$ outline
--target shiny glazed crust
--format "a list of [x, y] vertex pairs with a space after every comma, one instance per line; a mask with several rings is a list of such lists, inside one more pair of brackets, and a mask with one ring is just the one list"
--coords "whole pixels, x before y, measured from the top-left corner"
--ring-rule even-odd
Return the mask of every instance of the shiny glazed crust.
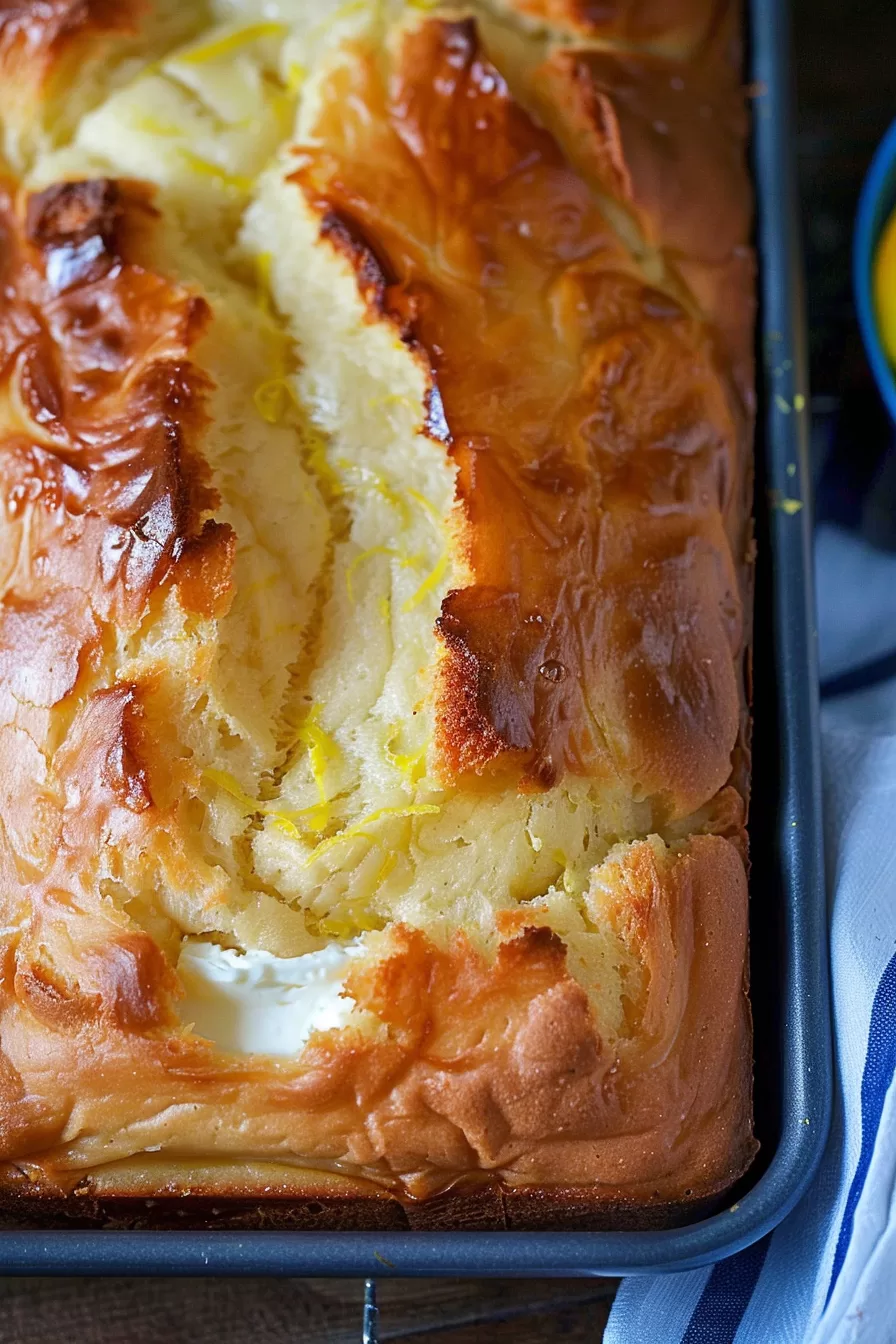
[[[494, 3], [361, 17], [269, 22], [247, 2], [238, 29], [200, 6], [174, 21], [164, 7], [0, 3], [0, 110], [7, 156], [0, 197], [0, 1000], [0, 1159], [5, 1203], [18, 1217], [182, 1226], [462, 1227], [659, 1226], [698, 1215], [720, 1198], [753, 1160], [745, 827], [749, 770], [753, 270], [736, 5], [717, 2]], [[181, 1021], [178, 953], [185, 937], [294, 957], [355, 936], [366, 940], [344, 983], [356, 1011], [293, 1057], [228, 1054]], [[205, 29], [179, 60], [176, 97], [204, 62], [265, 104], [252, 169], [220, 85], [190, 85], [190, 98], [207, 105], [225, 166], [186, 147], [173, 169], [128, 171], [133, 150], [109, 142], [103, 107], [121, 124], [163, 49]], [[50, 110], [74, 52], [113, 55], [68, 128]], [[354, 683], [382, 656], [371, 611], [388, 623], [388, 723]], [[142, 112], [141, 134], [164, 147], [172, 126]]]

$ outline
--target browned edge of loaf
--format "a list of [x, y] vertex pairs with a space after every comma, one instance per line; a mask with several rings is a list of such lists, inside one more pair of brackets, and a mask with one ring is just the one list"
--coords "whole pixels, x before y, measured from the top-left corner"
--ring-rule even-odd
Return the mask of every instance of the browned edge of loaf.
[[593, 1189], [573, 1187], [512, 1189], [495, 1180], [465, 1180], [444, 1193], [416, 1202], [370, 1185], [365, 1191], [333, 1196], [332, 1189], [317, 1189], [311, 1184], [285, 1195], [248, 1196], [239, 1191], [238, 1176], [148, 1198], [129, 1195], [53, 1194], [9, 1168], [0, 1174], [0, 1230], [37, 1230], [63, 1226], [73, 1229], [142, 1230], [366, 1231], [372, 1232], [435, 1231], [621, 1231], [669, 1229], [691, 1223], [721, 1210], [732, 1179], [725, 1177], [713, 1190], [694, 1192], [675, 1202], [596, 1197]]

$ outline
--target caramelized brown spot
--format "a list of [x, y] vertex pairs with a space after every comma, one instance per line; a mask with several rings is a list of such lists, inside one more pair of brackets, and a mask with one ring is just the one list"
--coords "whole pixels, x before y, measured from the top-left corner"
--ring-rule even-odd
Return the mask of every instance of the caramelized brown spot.
[[390, 281], [384, 270], [384, 264], [376, 255], [370, 242], [362, 233], [359, 226], [346, 215], [328, 209], [321, 219], [320, 235], [351, 262], [355, 270], [359, 289], [368, 306], [378, 313], [386, 312], [385, 297]]
[[177, 570], [177, 581], [182, 605], [188, 610], [203, 616], [219, 618], [227, 614], [233, 598], [232, 571], [236, 548], [236, 536], [230, 526], [208, 519], [199, 536], [189, 541], [184, 547]]
[[33, 1016], [55, 1030], [76, 1030], [95, 1015], [100, 1005], [98, 995], [83, 994], [77, 984], [71, 985], [47, 966], [38, 962], [18, 966], [15, 985], [17, 995]]
[[169, 996], [178, 989], [178, 982], [157, 944], [146, 933], [128, 933], [108, 941], [88, 952], [85, 958], [99, 984], [103, 1009], [119, 1028], [129, 1031], [142, 1031], [168, 1024], [174, 1019], [168, 1004]]
[[42, 250], [62, 245], [73, 246], [95, 237], [107, 247], [112, 247], [117, 226], [121, 219], [123, 204], [117, 184], [107, 178], [98, 180], [66, 182], [53, 185], [29, 198], [26, 210], [26, 236]]
[[153, 805], [146, 771], [138, 753], [140, 706], [133, 686], [121, 686], [112, 691], [97, 693], [96, 702], [101, 703], [103, 697], [113, 697], [119, 714], [116, 734], [107, 744], [100, 768], [101, 778], [116, 800], [133, 812], [140, 813]]
[[[321, 214], [320, 236], [349, 261], [354, 270], [359, 291], [364, 300], [371, 318], [387, 318], [395, 328], [404, 343], [420, 362], [429, 381], [421, 432], [436, 441], [447, 444], [452, 440], [430, 354], [421, 345], [414, 335], [420, 295], [407, 287], [393, 275], [389, 259], [377, 251], [376, 240], [367, 237], [361, 224], [347, 215], [333, 210], [325, 200], [315, 202]], [[295, 180], [303, 181], [302, 171], [295, 175]]]

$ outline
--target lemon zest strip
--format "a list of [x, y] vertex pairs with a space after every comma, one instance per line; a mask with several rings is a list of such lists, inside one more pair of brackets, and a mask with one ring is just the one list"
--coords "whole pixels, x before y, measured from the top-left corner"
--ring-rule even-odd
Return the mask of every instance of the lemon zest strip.
[[389, 876], [396, 866], [398, 859], [396, 854], [393, 852], [387, 854], [374, 881], [376, 886], [380, 886], [384, 880]]
[[[237, 801], [245, 814], [268, 816], [276, 827], [296, 839], [304, 839], [293, 819], [313, 815], [321, 808], [321, 804], [297, 811], [284, 811], [260, 800], [253, 799], [242, 790], [234, 777], [228, 772], [211, 768], [202, 771], [205, 778]], [[322, 830], [322, 825], [312, 829]]]
[[378, 494], [401, 514], [404, 523], [409, 525], [410, 517], [407, 502], [380, 474], [367, 468], [359, 468], [341, 458], [338, 464], [344, 472], [360, 472], [360, 480], [349, 488], [353, 490], [369, 490]]
[[292, 385], [291, 379], [281, 373], [257, 386], [253, 398], [253, 402], [260, 416], [269, 424], [276, 424], [282, 422], [290, 405], [299, 408]]
[[346, 569], [346, 582], [349, 598], [354, 606], [355, 600], [352, 579], [359, 566], [370, 558], [379, 555], [386, 556], [398, 560], [402, 568], [410, 568], [416, 566], [420, 561], [420, 556], [408, 556], [406, 552], [384, 545], [378, 545], [369, 548], [355, 556]]
[[317, 832], [324, 830], [330, 819], [330, 800], [326, 792], [325, 779], [328, 764], [340, 756], [339, 744], [318, 724], [322, 705], [314, 704], [297, 731], [297, 740], [308, 749], [310, 769], [319, 795], [319, 803], [312, 808], [304, 809], [304, 815], [308, 816], [308, 829]]
[[172, 123], [164, 121], [150, 114], [142, 114], [133, 119], [132, 124], [136, 130], [154, 136], [170, 138], [178, 138], [182, 136], [183, 132], [182, 128]]
[[400, 726], [393, 724], [393, 730], [385, 745], [385, 753], [387, 761], [397, 769], [413, 784], [419, 782], [425, 772], [425, 759], [427, 752], [427, 746], [425, 742], [416, 752], [408, 753], [397, 753], [392, 751], [391, 745], [400, 731]]
[[443, 523], [442, 518], [436, 506], [419, 491], [413, 487], [408, 487], [407, 494], [425, 509], [425, 510], [435, 521], [441, 529]]
[[285, 82], [288, 90], [292, 93], [297, 93], [301, 88], [307, 77], [307, 70], [304, 66], [297, 62], [290, 62], [287, 69]]
[[232, 53], [265, 37], [277, 36], [282, 38], [289, 30], [288, 25], [281, 22], [269, 21], [246, 26], [240, 29], [178, 54], [173, 59], [186, 64], [202, 64], [219, 59]]
[[449, 559], [447, 550], [442, 555], [434, 567], [412, 596], [403, 603], [402, 612], [407, 613], [417, 607], [441, 582], [447, 572]]
[[250, 177], [237, 174], [231, 174], [219, 166], [199, 156], [189, 149], [182, 148], [177, 151], [185, 161], [197, 174], [210, 178], [219, 182], [228, 189], [242, 193], [251, 191], [255, 181]]
[[206, 768], [202, 773], [205, 778], [237, 801], [247, 813], [252, 814], [264, 810], [263, 805], [250, 797], [242, 790], [234, 776], [225, 771], [211, 768]]
[[373, 839], [366, 831], [366, 827], [385, 817], [403, 818], [421, 815], [432, 815], [440, 812], [441, 808], [434, 804], [416, 804], [404, 807], [385, 807], [377, 810], [333, 836], [319, 843], [304, 859], [303, 867], [308, 868], [320, 857], [341, 842], [362, 836]]

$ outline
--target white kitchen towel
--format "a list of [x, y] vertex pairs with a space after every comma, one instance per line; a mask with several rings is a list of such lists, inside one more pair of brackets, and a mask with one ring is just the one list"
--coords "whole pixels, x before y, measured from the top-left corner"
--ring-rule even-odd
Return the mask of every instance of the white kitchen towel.
[[[840, 1344], [896, 1344], [896, 868], [896, 681], [826, 702], [822, 715], [826, 840], [835, 1034], [835, 1092], [832, 1130], [821, 1168], [808, 1193], [780, 1227], [754, 1246], [714, 1266], [681, 1274], [627, 1278], [621, 1285], [605, 1336], [605, 1344]], [[834, 528], [821, 528], [817, 544], [820, 656], [823, 679], [870, 662], [896, 648], [896, 557], [874, 552], [858, 538]]]

